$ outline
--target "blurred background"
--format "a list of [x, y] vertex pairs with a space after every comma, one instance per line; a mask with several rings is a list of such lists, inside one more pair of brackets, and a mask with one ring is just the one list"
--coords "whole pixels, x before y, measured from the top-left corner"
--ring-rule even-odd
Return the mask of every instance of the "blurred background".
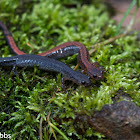
[[[129, 6], [132, 1], [133, 0], [103, 0], [110, 9], [111, 12], [110, 13], [112, 17], [112, 19], [117, 20], [115, 21], [119, 24], [121, 20], [123, 17], [123, 16], [127, 10]], [[131, 27], [135, 30], [140, 31], [140, 8], [139, 8], [136, 14], [136, 19], [135, 24]], [[129, 23], [132, 18], [133, 14], [135, 13], [136, 7], [135, 5], [131, 10], [131, 11], [127, 17], [126, 18], [124, 22], [123, 21], [123, 26], [126, 27], [127, 27]]]

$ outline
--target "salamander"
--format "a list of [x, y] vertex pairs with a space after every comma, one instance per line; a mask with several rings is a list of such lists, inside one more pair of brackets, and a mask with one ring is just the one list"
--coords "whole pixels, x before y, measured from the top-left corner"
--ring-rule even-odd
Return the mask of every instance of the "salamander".
[[12, 66], [14, 71], [16, 66], [19, 67], [32, 67], [37, 66], [39, 69], [47, 71], [51, 71], [58, 72], [62, 73], [65, 77], [62, 78], [62, 84], [63, 88], [65, 86], [64, 84], [66, 80], [70, 80], [79, 85], [90, 86], [91, 84], [91, 82], [88, 76], [83, 74], [79, 71], [75, 71], [68, 66], [64, 63], [60, 61], [54, 59], [41, 56], [37, 55], [26, 54], [24, 55], [20, 55], [9, 57], [0, 58], [0, 66]]
[[[89, 60], [90, 60], [89, 54], [86, 48], [82, 43], [74, 41], [69, 41], [71, 42], [67, 42], [55, 47], [56, 48], [54, 48], [43, 53], [38, 54], [38, 55], [43, 56], [45, 56], [50, 58], [57, 59], [61, 58], [78, 53], [78, 62], [80, 66], [84, 71], [86, 73], [90, 76], [90, 78], [97, 80], [99, 80], [103, 78], [103, 67], [97, 62], [95, 62], [91, 64]], [[9, 31], [5, 25], [1, 22], [0, 23], [0, 27], [2, 30], [11, 50], [17, 55], [20, 55], [27, 54], [22, 51], [20, 50], [19, 49], [14, 40], [11, 33]]]

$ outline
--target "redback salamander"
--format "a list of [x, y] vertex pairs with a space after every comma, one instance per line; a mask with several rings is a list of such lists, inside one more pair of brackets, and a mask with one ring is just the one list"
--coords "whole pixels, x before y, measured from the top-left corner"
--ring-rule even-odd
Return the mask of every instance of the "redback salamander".
[[[96, 80], [99, 80], [103, 78], [103, 68], [98, 62], [94, 62], [92, 65], [89, 61], [89, 54], [85, 46], [82, 44], [78, 42], [74, 41], [75, 42], [70, 42], [64, 43], [54, 48], [43, 53], [38, 54], [38, 55], [45, 56], [50, 58], [57, 59], [61, 58], [78, 53], [78, 61], [81, 68], [83, 68], [85, 73], [86, 73], [92, 78]], [[17, 47], [16, 43], [15, 43], [11, 33], [10, 33], [5, 25], [1, 22], [0, 23], [0, 27], [3, 31], [5, 37], [11, 49], [15, 54], [19, 55], [26, 54]]]
[[73, 81], [75, 83], [79, 85], [90, 86], [91, 84], [91, 83], [88, 76], [83, 74], [79, 71], [75, 71], [69, 67], [64, 63], [60, 61], [53, 59], [37, 55], [34, 55], [27, 54], [23, 55], [19, 55], [11, 57], [0, 58], [0, 66], [13, 66], [13, 70], [14, 70], [16, 66], [21, 67], [31, 67], [38, 66], [39, 69], [47, 71], [51, 71], [58, 72], [62, 73], [65, 77], [62, 78], [62, 85], [64, 89], [64, 82], [67, 80]]

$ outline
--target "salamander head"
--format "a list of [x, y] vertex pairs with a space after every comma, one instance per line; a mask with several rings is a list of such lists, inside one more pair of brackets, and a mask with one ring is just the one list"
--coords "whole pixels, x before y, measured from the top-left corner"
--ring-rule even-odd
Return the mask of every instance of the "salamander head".
[[93, 65], [92, 63], [90, 67], [87, 71], [88, 75], [93, 79], [97, 80], [101, 80], [103, 77], [103, 68], [98, 62], [94, 62]]
[[87, 77], [81, 77], [83, 78], [79, 81], [79, 85], [88, 86], [92, 85], [91, 84], [91, 82], [89, 78], [90, 77], [85, 76]]
[[79, 71], [75, 71], [74, 80], [73, 80], [76, 84], [86, 86], [90, 86], [91, 84], [91, 82], [89, 76], [83, 74]]
[[68, 80], [72, 81], [77, 84], [80, 85], [86, 86], [90, 86], [91, 84], [90, 78], [86, 75], [83, 74], [79, 71], [73, 71], [73, 74], [72, 75], [68, 75], [62, 78], [62, 85], [64, 85], [65, 81]]

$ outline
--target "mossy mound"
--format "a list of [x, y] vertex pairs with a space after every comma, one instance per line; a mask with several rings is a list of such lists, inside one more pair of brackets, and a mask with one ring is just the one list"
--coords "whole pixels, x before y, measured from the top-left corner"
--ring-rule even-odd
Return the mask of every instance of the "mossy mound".
[[[96, 52], [91, 55], [91, 61], [93, 62], [97, 61], [104, 67], [105, 71], [104, 79], [99, 82], [92, 81], [94, 86], [86, 88], [81, 86], [71, 85], [66, 92], [61, 89], [61, 74], [45, 73], [36, 68], [32, 69], [18, 69], [19, 76], [15, 76], [6, 68], [0, 68], [1, 73], [0, 77], [0, 132], [3, 133], [11, 134], [12, 139], [38, 139], [42, 137], [45, 139], [50, 139], [56, 136], [59, 139], [89, 139], [95, 137], [101, 140], [104, 136], [90, 128], [88, 124], [84, 124], [86, 129], [82, 134], [77, 130], [81, 130], [83, 126], [82, 122], [79, 124], [74, 121], [76, 114], [85, 114], [90, 116], [96, 111], [101, 109], [106, 104], [112, 104], [113, 102], [112, 98], [116, 95], [118, 90], [120, 89], [125, 93], [132, 97], [133, 101], [140, 107], [140, 54], [140, 42], [137, 41], [137, 35], [135, 32], [134, 34], [120, 38], [109, 44], [99, 47], [95, 46]], [[117, 26], [109, 17], [106, 7], [101, 3], [96, 3], [92, 2], [89, 4], [82, 3], [82, 1], [68, 1], [53, 0], [49, 1], [43, 0], [30, 2], [22, 0], [21, 1], [17, 0], [1, 0], [0, 5], [0, 20], [6, 24], [12, 33], [14, 38], [20, 49], [28, 53], [36, 54], [50, 49], [62, 43], [69, 41], [78, 41], [84, 44], [87, 48], [89, 50], [93, 49], [94, 44], [104, 41], [115, 36]], [[4, 57], [12, 55], [1, 31], [0, 32], [0, 43], [1, 49], [0, 54]], [[73, 68], [76, 64], [76, 55], [61, 60]], [[32, 48], [27, 45], [27, 43], [31, 44]]]

